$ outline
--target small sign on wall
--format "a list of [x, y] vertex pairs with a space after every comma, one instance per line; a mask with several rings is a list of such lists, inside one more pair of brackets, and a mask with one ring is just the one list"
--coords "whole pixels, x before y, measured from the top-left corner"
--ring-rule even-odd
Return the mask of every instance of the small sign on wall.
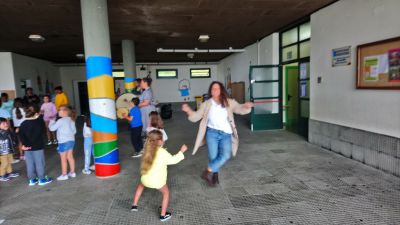
[[351, 65], [351, 46], [347, 46], [345, 47], [337, 48], [332, 50], [332, 67], [341, 66]]

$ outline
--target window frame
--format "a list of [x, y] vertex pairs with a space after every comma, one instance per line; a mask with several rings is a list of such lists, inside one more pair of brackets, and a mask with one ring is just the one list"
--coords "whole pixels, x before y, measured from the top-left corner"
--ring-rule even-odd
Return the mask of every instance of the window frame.
[[[178, 79], [178, 69], [156, 69], [156, 79]], [[163, 72], [161, 71], [175, 71], [176, 75], [173, 77], [167, 77], [159, 76], [159, 72]]]

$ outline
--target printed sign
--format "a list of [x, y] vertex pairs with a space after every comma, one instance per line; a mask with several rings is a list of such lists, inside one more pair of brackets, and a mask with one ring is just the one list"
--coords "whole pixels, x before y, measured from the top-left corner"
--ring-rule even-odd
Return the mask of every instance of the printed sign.
[[332, 50], [332, 67], [341, 66], [351, 65], [351, 46], [345, 46], [347, 47], [337, 48]]

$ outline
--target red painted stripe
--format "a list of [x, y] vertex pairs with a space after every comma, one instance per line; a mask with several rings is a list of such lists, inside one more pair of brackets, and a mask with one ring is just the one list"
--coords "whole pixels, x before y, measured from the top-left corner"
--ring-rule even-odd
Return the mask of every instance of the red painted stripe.
[[120, 171], [120, 164], [113, 165], [109, 165], [97, 164], [95, 166], [95, 170], [96, 176], [101, 177], [107, 177], [117, 175]]
[[270, 103], [279, 102], [279, 100], [264, 100], [262, 101], [256, 101], [253, 103], [257, 104]]

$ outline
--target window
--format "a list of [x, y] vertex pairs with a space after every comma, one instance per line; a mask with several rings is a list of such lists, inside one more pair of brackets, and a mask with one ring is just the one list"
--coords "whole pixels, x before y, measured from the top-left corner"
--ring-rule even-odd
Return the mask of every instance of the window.
[[159, 78], [178, 78], [178, 70], [176, 69], [157, 69], [156, 72], [156, 77]]
[[125, 77], [124, 71], [120, 70], [118, 71], [113, 71], [112, 73], [112, 77], [118, 78], [122, 78]]
[[209, 78], [211, 77], [211, 73], [210, 68], [198, 68], [194, 69], [190, 69], [190, 77], [193, 78]]

